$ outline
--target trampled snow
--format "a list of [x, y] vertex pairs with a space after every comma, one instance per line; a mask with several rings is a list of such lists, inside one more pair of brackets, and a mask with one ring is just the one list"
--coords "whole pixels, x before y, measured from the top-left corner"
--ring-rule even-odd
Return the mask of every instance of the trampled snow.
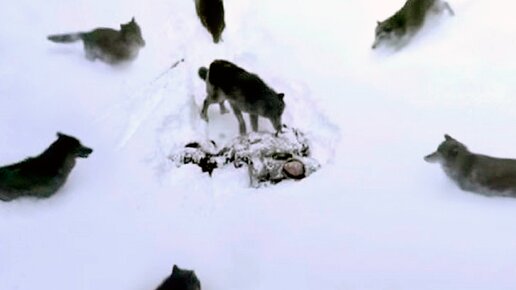
[[[434, 151], [446, 132], [467, 145], [474, 152], [516, 159], [516, 78], [514, 5], [507, 1], [449, 0], [456, 16], [438, 18], [400, 52], [371, 51], [376, 20], [384, 20], [404, 4], [402, 0], [294, 1], [265, 1], [225, 0], [227, 26], [221, 45], [215, 45], [197, 18], [193, 1], [165, 0], [133, 1], [39, 1], [21, 0], [3, 3], [0, 22], [0, 164], [9, 164], [40, 153], [54, 140], [57, 130], [73, 135], [95, 150], [89, 158], [79, 160], [65, 187], [49, 200], [22, 199], [0, 205], [0, 290], [51, 289], [60, 290], [153, 289], [170, 273], [173, 264], [196, 271], [204, 290], [346, 289], [513, 289], [516, 282], [516, 199], [488, 198], [459, 190], [435, 164], [424, 163], [423, 156]], [[217, 58], [225, 58], [261, 76], [275, 90], [285, 93], [286, 109], [283, 121], [307, 134], [322, 168], [306, 179], [258, 189], [249, 188], [247, 171], [234, 168], [216, 171], [211, 178], [194, 165], [178, 168], [167, 158], [175, 147], [193, 141], [214, 140], [227, 143], [239, 133], [234, 115], [220, 115], [215, 105], [209, 112], [209, 125], [198, 117], [205, 92], [203, 81], [198, 78], [196, 70]], [[60, 45], [46, 41], [47, 34], [88, 30], [98, 26], [117, 27], [135, 15], [147, 44], [133, 64], [117, 67], [85, 60], [81, 44]], [[261, 129], [273, 130], [267, 120], [260, 120]]]

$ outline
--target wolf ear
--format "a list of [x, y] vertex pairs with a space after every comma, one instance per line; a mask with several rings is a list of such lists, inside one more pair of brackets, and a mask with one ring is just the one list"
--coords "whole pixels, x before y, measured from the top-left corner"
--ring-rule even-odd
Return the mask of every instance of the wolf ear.
[[173, 267], [172, 274], [176, 273], [180, 270], [179, 269], [177, 266], [178, 265], [174, 265]]
[[279, 93], [278, 96], [282, 101], [284, 98], [284, 93]]
[[451, 135], [445, 134], [444, 136], [446, 141], [449, 141], [456, 140], [450, 136]]
[[135, 21], [135, 17], [133, 16], [131, 20], [132, 23], [136, 22]]
[[61, 138], [66, 136], [62, 133], [60, 132], [56, 132], [58, 133], [56, 134], [58, 138]]

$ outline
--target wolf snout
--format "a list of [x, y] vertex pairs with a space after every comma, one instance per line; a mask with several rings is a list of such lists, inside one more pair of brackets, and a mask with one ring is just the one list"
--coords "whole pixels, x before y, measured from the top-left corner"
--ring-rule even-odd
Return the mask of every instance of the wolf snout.
[[87, 147], [83, 147], [79, 150], [78, 155], [78, 157], [85, 158], [87, 158], [93, 151], [93, 149]]
[[424, 159], [426, 162], [433, 163], [437, 162], [438, 158], [438, 156], [437, 152], [435, 152], [433, 153], [428, 155], [424, 157]]
[[378, 46], [380, 41], [377, 37], [374, 41], [374, 42], [371, 47], [372, 49], [376, 49]]

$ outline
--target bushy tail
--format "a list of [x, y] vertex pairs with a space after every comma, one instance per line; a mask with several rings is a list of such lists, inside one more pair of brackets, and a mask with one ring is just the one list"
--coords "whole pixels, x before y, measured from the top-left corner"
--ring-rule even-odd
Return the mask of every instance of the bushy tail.
[[199, 67], [198, 73], [199, 77], [204, 80], [206, 80], [208, 73], [208, 69], [205, 67], [201, 67], [200, 69]]
[[71, 43], [79, 40], [82, 39], [83, 34], [81, 33], [73, 33], [71, 34], [67, 34], [49, 35], [47, 38], [48, 40], [59, 43]]

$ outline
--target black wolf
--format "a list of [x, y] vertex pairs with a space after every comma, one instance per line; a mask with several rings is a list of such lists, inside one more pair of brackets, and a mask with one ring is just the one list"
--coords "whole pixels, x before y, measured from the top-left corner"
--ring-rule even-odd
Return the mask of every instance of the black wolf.
[[140, 29], [134, 18], [129, 22], [121, 25], [120, 31], [109, 28], [98, 28], [89, 32], [82, 32], [69, 34], [51, 35], [47, 37], [50, 41], [61, 43], [69, 43], [81, 40], [83, 41], [86, 58], [92, 61], [98, 59], [111, 64], [134, 60], [138, 55], [140, 49], [146, 45]]
[[457, 183], [461, 189], [486, 195], [490, 195], [509, 196], [516, 197], [516, 160], [512, 159], [504, 159], [491, 157], [470, 152], [466, 146], [448, 135], [445, 135], [445, 141], [440, 144], [437, 151], [425, 157], [425, 161], [433, 163], [437, 162], [440, 163], [447, 176]]
[[214, 43], [218, 43], [221, 39], [221, 35], [225, 27], [224, 12], [223, 0], [195, 0], [196, 10], [197, 14], [201, 21], [203, 25], [211, 34], [213, 38]]
[[246, 126], [241, 111], [249, 113], [253, 131], [258, 131], [258, 116], [268, 118], [277, 132], [280, 132], [282, 127], [281, 117], [285, 108], [284, 93], [277, 93], [255, 74], [250, 73], [230, 62], [223, 60], [216, 60], [211, 63], [209, 69], [202, 67], [199, 70], [199, 76], [206, 81], [206, 86], [207, 96], [204, 102], [201, 114], [202, 118], [208, 121], [208, 108], [211, 104], [216, 103], [222, 104], [226, 99], [229, 102], [239, 123], [239, 130], [241, 135], [246, 134]]
[[181, 269], [175, 265], [173, 267], [172, 274], [165, 280], [162, 283], [156, 290], [201, 290], [201, 285], [194, 271], [186, 270]]
[[431, 12], [438, 14], [445, 10], [447, 10], [452, 16], [454, 13], [448, 3], [441, 0], [407, 0], [404, 6], [392, 16], [383, 22], [377, 22], [377, 26], [375, 32], [375, 40], [372, 48], [374, 49], [383, 43], [398, 45], [404, 37], [409, 37], [415, 34], [423, 25], [427, 16]]
[[48, 198], [59, 190], [67, 180], [68, 176], [75, 165], [75, 160], [77, 157], [86, 158], [94, 151], [82, 145], [76, 138], [59, 133], [57, 133], [58, 139], [49, 146], [43, 153], [36, 157], [29, 158], [21, 162], [0, 168], [0, 200], [9, 201], [24, 196], [30, 196], [42, 198]]

